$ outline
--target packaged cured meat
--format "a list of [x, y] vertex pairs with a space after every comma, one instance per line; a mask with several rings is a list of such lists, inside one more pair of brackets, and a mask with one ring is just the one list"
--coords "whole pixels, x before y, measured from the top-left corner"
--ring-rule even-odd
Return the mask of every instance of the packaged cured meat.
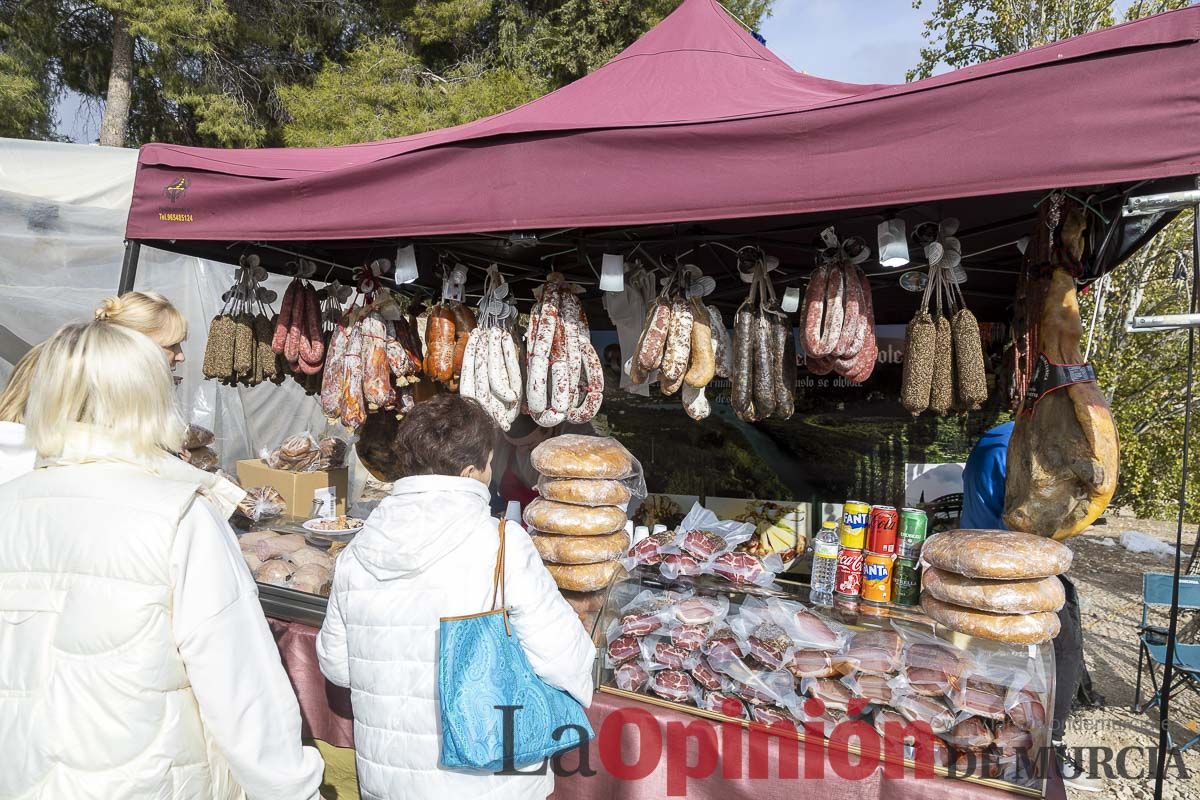
[[992, 744], [993, 736], [986, 724], [978, 717], [971, 716], [964, 719], [942, 735], [945, 741], [953, 747], [959, 749], [979, 751], [985, 749]]
[[1037, 535], [1013, 531], [964, 529], [939, 533], [926, 540], [921, 553], [922, 559], [930, 565], [944, 571], [975, 578], [1028, 580], [1062, 574], [1070, 569], [1073, 555], [1071, 550], [1063, 544]]
[[263, 561], [279, 558], [294, 551], [299, 550], [307, 546], [306, 538], [300, 534], [288, 534], [259, 540], [254, 545], [256, 555]]
[[912, 722], [923, 722], [929, 725], [934, 733], [941, 734], [951, 729], [955, 723], [955, 713], [941, 701], [916, 694], [903, 694], [893, 699], [893, 707], [906, 719]]
[[818, 678], [814, 679], [805, 679], [802, 683], [802, 691], [809, 696], [819, 699], [828, 708], [846, 711], [853, 697], [850, 687], [841, 680], [830, 678]]
[[890, 675], [864, 674], [855, 675], [855, 695], [863, 698], [875, 704], [884, 705], [890, 704], [898, 693], [905, 688], [905, 679], [900, 676]]
[[749, 657], [770, 670], [778, 670], [791, 661], [791, 657], [794, 650], [794, 644], [782, 628], [770, 622], [763, 622], [754, 627], [746, 638], [746, 644], [749, 650]]
[[1041, 612], [1057, 612], [1065, 603], [1065, 594], [1061, 580], [1056, 576], [1042, 578], [1006, 580], [972, 578], [930, 567], [922, 573], [922, 590], [941, 601], [973, 609], [995, 613], [1017, 614]]
[[660, 570], [663, 576], [671, 580], [683, 576], [694, 576], [704, 574], [705, 564], [693, 556], [687, 553], [671, 552], [663, 555]]
[[710, 624], [692, 624], [674, 623], [668, 629], [668, 635], [673, 645], [684, 650], [693, 651], [699, 650], [706, 641], [714, 626]]
[[[763, 559], [745, 552], [727, 552], [718, 556], [707, 565], [707, 570], [737, 585], [765, 586], [774, 582], [776, 572], [766, 568]], [[774, 559], [782, 567], [781, 561], [777, 555], [768, 557]]]
[[592, 564], [569, 565], [549, 564], [545, 565], [558, 586], [562, 589], [583, 592], [595, 591], [607, 586], [620, 569], [620, 563], [616, 561], [608, 561]]
[[[635, 473], [636, 461], [625, 447], [612, 438], [571, 434], [565, 434], [548, 439], [535, 447], [530, 456], [532, 466], [540, 475], [557, 478], [623, 479]], [[639, 496], [644, 496], [644, 490]]]
[[220, 465], [219, 458], [216, 452], [210, 447], [200, 447], [182, 451], [183, 459], [192, 466], [205, 471], [212, 472], [216, 471]]
[[555, 502], [587, 506], [617, 506], [624, 507], [632, 497], [632, 492], [624, 483], [618, 480], [563, 478], [556, 479], [543, 477], [538, 480], [537, 489], [542, 498]]
[[1010, 722], [1003, 722], [996, 725], [993, 738], [993, 744], [1001, 754], [1010, 756], [1023, 751], [1028, 751], [1033, 745], [1033, 737], [1029, 731], [1021, 728]]
[[729, 602], [725, 596], [709, 597], [693, 596], [673, 604], [672, 609], [676, 620], [684, 624], [719, 624], [724, 620], [728, 612]]
[[701, 529], [696, 529], [684, 533], [678, 544], [682, 550], [703, 561], [710, 559], [721, 553], [730, 549], [725, 539], [715, 533]]
[[282, 557], [298, 569], [311, 565], [316, 565], [332, 572], [334, 565], [334, 558], [324, 551], [311, 547], [306, 547], [286, 554]]
[[318, 564], [310, 563], [297, 569], [291, 576], [290, 588], [311, 594], [325, 596], [329, 595], [332, 577], [331, 570]]
[[674, 538], [674, 531], [665, 531], [657, 534], [653, 534], [632, 546], [626, 555], [621, 561], [624, 568], [630, 571], [638, 565], [655, 566], [662, 562], [664, 555], [664, 548], [670, 547]]
[[1046, 725], [1046, 707], [1037, 694], [1027, 689], [1023, 689], [1013, 694], [1010, 704], [1006, 699], [1008, 718], [1017, 728], [1028, 731], [1035, 731], [1040, 730]]
[[591, 507], [553, 502], [542, 498], [537, 498], [526, 507], [523, 516], [526, 525], [541, 532], [575, 536], [590, 536], [623, 532], [627, 517], [625, 512], [618, 507], [608, 506]]
[[1016, 644], [1039, 644], [1050, 640], [1057, 636], [1060, 628], [1059, 616], [1053, 612], [1044, 612], [1029, 614], [995, 614], [945, 603], [925, 593], [921, 598], [921, 608], [931, 619], [953, 630], [973, 636]]
[[291, 471], [310, 471], [316, 468], [317, 463], [321, 456], [320, 443], [309, 433], [302, 433], [287, 437], [276, 449], [264, 452], [263, 458], [269, 468]]
[[640, 656], [642, 652], [640, 637], [628, 634], [624, 634], [609, 642], [605, 651], [606, 665], [610, 667], [622, 664]]
[[530, 538], [543, 561], [560, 564], [586, 564], [610, 561], [621, 558], [628, 546], [628, 536], [623, 530], [612, 534], [593, 536], [569, 536], [531, 531]]
[[707, 663], [716, 668], [735, 659], [741, 659], [747, 652], [744, 644], [729, 627], [723, 627], [714, 632], [701, 648], [701, 652], [707, 657]]
[[712, 667], [706, 658], [701, 658], [693, 667], [690, 673], [697, 685], [706, 690], [713, 691], [722, 690], [725, 686], [725, 680]]
[[958, 691], [951, 696], [951, 703], [958, 711], [994, 720], [1001, 720], [1005, 718], [1005, 705], [1008, 694], [1007, 687], [976, 678], [968, 678]]
[[294, 568], [286, 562], [279, 560], [259, 559], [265, 562], [254, 572], [256, 581], [267, 584], [290, 588], [290, 583]]
[[671, 669], [690, 670], [698, 664], [701, 656], [698, 652], [687, 650], [673, 644], [669, 639], [656, 636], [649, 636], [641, 639], [642, 656], [646, 662]]
[[795, 705], [797, 702], [794, 678], [786, 671], [769, 671], [753, 669], [741, 661], [733, 661], [725, 665], [724, 674], [733, 680], [729, 690], [748, 703], [754, 705]]
[[635, 661], [630, 661], [620, 665], [615, 671], [614, 680], [617, 687], [625, 691], [638, 692], [645, 688], [650, 678], [650, 674], [643, 665]]
[[830, 653], [826, 651], [813, 649], [794, 649], [791, 657], [784, 666], [790, 672], [797, 678], [813, 678], [832, 677], [838, 674], [832, 663]]
[[696, 690], [695, 684], [689, 674], [683, 671], [674, 669], [666, 669], [654, 673], [650, 681], [650, 687], [653, 692], [666, 699], [678, 702], [684, 702], [692, 699]]
[[848, 637], [848, 633], [841, 625], [825, 619], [799, 602], [777, 598], [771, 598], [766, 603], [770, 618], [785, 630], [798, 647], [832, 652], [841, 650]]
[[281, 534], [271, 530], [261, 530], [248, 532], [239, 536], [239, 547], [243, 550], [254, 550], [258, 541], [274, 538]]
[[878, 675], [888, 675], [896, 673], [902, 665], [901, 658], [903, 643], [901, 637], [893, 631], [858, 631], [851, 636], [845, 650], [835, 658], [835, 664], [845, 665], [849, 670]]
[[771, 727], [783, 727], [793, 729], [797, 727], [794, 719], [782, 708], [772, 705], [753, 705], [751, 709], [751, 716], [754, 722]]
[[745, 706], [741, 700], [731, 694], [719, 691], [706, 691], [703, 695], [700, 707], [707, 711], [736, 719], [749, 719], [749, 715]]
[[655, 632], [672, 619], [671, 601], [667, 595], [648, 590], [644, 590], [622, 609], [613, 628], [621, 633], [642, 636]]
[[248, 550], [244, 549], [241, 552], [243, 558], [252, 575], [255, 575], [265, 562], [261, 561], [257, 556], [252, 548]]

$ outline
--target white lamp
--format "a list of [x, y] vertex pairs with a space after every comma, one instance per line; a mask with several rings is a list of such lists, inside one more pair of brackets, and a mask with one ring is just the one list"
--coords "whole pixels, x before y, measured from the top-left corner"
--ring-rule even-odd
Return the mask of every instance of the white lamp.
[[886, 268], [898, 268], [906, 265], [910, 262], [906, 234], [906, 226], [904, 220], [899, 217], [893, 217], [880, 223], [877, 230], [879, 261], [880, 265]]
[[605, 253], [602, 259], [602, 265], [599, 286], [602, 291], [618, 293], [624, 290], [624, 255]]

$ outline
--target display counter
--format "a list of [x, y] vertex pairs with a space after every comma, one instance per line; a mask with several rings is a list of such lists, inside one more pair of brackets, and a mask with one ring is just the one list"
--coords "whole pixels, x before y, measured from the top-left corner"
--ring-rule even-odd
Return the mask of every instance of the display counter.
[[785, 731], [811, 753], [813, 745], [826, 751], [827, 761], [873, 762], [910, 771], [920, 764], [939, 775], [1030, 796], [1045, 796], [1044, 770], [1037, 769], [1037, 757], [1050, 754], [1048, 710], [1053, 709], [1054, 679], [1053, 647], [1049, 645], [1015, 646], [945, 631], [915, 609], [861, 605], [858, 610], [815, 609], [807, 604], [807, 587], [778, 581], [768, 588], [738, 588], [713, 577], [670, 580], [641, 568], [630, 577], [612, 585], [593, 632], [599, 651], [597, 678], [599, 692], [723, 724]]

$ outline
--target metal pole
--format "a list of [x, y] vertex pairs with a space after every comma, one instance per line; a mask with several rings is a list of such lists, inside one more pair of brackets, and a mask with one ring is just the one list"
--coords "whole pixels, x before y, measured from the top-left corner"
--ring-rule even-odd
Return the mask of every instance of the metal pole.
[[[1162, 800], [1166, 765], [1169, 754], [1169, 713], [1171, 684], [1173, 677], [1179, 610], [1179, 589], [1183, 527], [1186, 505], [1186, 494], [1188, 479], [1190, 432], [1194, 369], [1195, 341], [1195, 327], [1188, 327], [1188, 350], [1185, 395], [1182, 457], [1172, 595], [1161, 689], [1159, 736], [1154, 792], [1154, 800]], [[1192, 283], [1189, 311], [1192, 315], [1197, 313], [1197, 294], [1200, 277], [1200, 202], [1193, 206], [1193, 250]], [[1200, 176], [1196, 176], [1197, 187], [1200, 191]]]
[[135, 240], [126, 240], [118, 289], [118, 295], [131, 291], [134, 285], [140, 253], [140, 242]]

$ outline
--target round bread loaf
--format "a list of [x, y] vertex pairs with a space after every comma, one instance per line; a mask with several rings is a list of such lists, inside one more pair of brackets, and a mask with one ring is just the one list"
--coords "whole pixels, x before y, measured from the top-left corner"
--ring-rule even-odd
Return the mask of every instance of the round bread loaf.
[[580, 592], [565, 590], [560, 590], [561, 594], [579, 617], [586, 629], [590, 632], [595, 616], [603, 607], [606, 595], [605, 591]]
[[956, 631], [976, 637], [1016, 644], [1038, 644], [1051, 640], [1058, 634], [1060, 627], [1058, 615], [1052, 611], [1027, 614], [998, 614], [971, 609], [946, 603], [925, 592], [921, 596], [921, 607], [925, 614], [936, 622]]
[[627, 519], [626, 512], [617, 507], [609, 506], [592, 507], [559, 503], [537, 498], [526, 507], [523, 517], [528, 527], [540, 532], [572, 536], [593, 536], [622, 531]]
[[976, 530], [964, 529], [944, 532], [929, 538], [922, 547], [921, 558], [928, 564], [944, 571], [975, 578], [1010, 579], [1031, 579], [1058, 575], [1070, 570], [1073, 554], [1068, 547], [1059, 542], [1032, 534], [997, 530]]
[[531, 453], [531, 464], [540, 474], [551, 477], [574, 478], [613, 479], [627, 477], [633, 470], [633, 459], [627, 449], [613, 438], [572, 434], [566, 434], [548, 439], [537, 446]]
[[631, 492], [622, 482], [614, 480], [586, 479], [567, 478], [563, 479], [550, 479], [544, 478], [539, 481], [537, 488], [541, 496], [548, 500], [563, 503], [588, 506], [618, 506], [628, 503], [631, 497]]
[[548, 570], [558, 586], [562, 589], [578, 592], [589, 592], [598, 590], [606, 587], [614, 575], [620, 568], [620, 563], [616, 561], [606, 561], [601, 563], [572, 565], [546, 564]]
[[923, 591], [944, 602], [968, 608], [1002, 614], [1021, 614], [1041, 612], [1057, 612], [1065, 602], [1065, 594], [1062, 583], [1056, 576], [1024, 580], [1003, 580], [970, 578], [931, 567], [924, 571], [922, 581]]
[[629, 544], [628, 535], [623, 531], [606, 535], [590, 536], [567, 536], [530, 531], [531, 538], [543, 561], [558, 564], [589, 564], [618, 559], [623, 555]]

